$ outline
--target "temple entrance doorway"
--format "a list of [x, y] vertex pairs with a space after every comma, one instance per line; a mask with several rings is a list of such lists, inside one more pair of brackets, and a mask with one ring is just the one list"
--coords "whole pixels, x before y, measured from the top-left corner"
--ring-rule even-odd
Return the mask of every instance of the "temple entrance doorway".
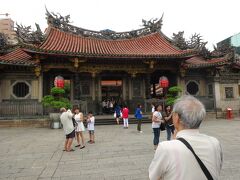
[[122, 94], [122, 85], [123, 83], [121, 79], [102, 79], [101, 82], [102, 100], [102, 105], [103, 113], [110, 114], [112, 114], [114, 111], [115, 106], [121, 102]]

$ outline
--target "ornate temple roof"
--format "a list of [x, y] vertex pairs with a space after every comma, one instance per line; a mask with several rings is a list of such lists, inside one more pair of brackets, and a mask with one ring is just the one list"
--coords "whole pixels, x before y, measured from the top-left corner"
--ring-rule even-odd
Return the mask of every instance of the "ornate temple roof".
[[[155, 19], [148, 21], [142, 20], [143, 24], [143, 28], [131, 31], [121, 32], [117, 32], [109, 30], [97, 31], [88, 30], [71, 25], [69, 20], [70, 16], [61, 16], [47, 11], [46, 16], [47, 14], [48, 28], [44, 36], [37, 27], [37, 32], [29, 33], [29, 28], [19, 27], [17, 34], [28, 44], [25, 49], [27, 52], [46, 54], [71, 56], [90, 57], [107, 57], [144, 58], [150, 57], [153, 58], [175, 58], [190, 57], [197, 53], [196, 49], [191, 49], [181, 50], [173, 45], [170, 39], [165, 36], [161, 31], [162, 23], [162, 17], [159, 19]], [[30, 44], [36, 40], [36, 44], [30, 46]], [[42, 40], [41, 44], [38, 40]]]
[[50, 27], [49, 31], [45, 41], [41, 45], [37, 47], [31, 47], [25, 51], [46, 54], [56, 54], [72, 56], [95, 57], [133, 57], [137, 58], [150, 57], [154, 57], [158, 58], [165, 57], [163, 58], [170, 57], [174, 58], [181, 57], [185, 57], [193, 55], [197, 51], [193, 50], [180, 50], [172, 45], [160, 33], [156, 32], [146, 35], [128, 39], [119, 39], [113, 40], [91, 37], [86, 37], [79, 35], [74, 34], [70, 32], [65, 32], [62, 30], [54, 27]]
[[226, 55], [222, 57], [212, 58], [208, 60], [207, 60], [200, 56], [195, 56], [185, 61], [185, 65], [186, 67], [191, 69], [198, 68], [203, 68], [217, 66], [221, 66], [227, 64], [232, 63], [232, 56], [229, 54]]
[[69, 20], [70, 16], [63, 16], [54, 14], [47, 11], [46, 16], [47, 14], [48, 27], [45, 34], [42, 33], [40, 28], [36, 23], [37, 30], [34, 32], [30, 32], [31, 26], [25, 27], [21, 25], [17, 25], [17, 34], [20, 40], [22, 48], [19, 48], [7, 54], [0, 57], [0, 64], [26, 65], [31, 66], [35, 66], [36, 64], [32, 59], [31, 55], [37, 54], [56, 55], [61, 55], [69, 57], [84, 57], [107, 58], [131, 58], [142, 59], [146, 58], [161, 59], [177, 59], [186, 60], [183, 65], [189, 68], [202, 68], [222, 65], [229, 62], [229, 58], [224, 56], [224, 57], [213, 58], [209, 60], [204, 59], [202, 56], [199, 56], [199, 46], [185, 46], [188, 48], [182, 49], [177, 47], [175, 42], [167, 37], [161, 32], [162, 22], [162, 18], [148, 21], [142, 20], [143, 24], [143, 28], [136, 30], [124, 32], [115, 32], [110, 30], [98, 31], [94, 31], [81, 28], [70, 25]]
[[2, 56], [0, 56], [0, 64], [10, 65], [14, 65], [29, 66], [36, 66], [36, 62], [32, 60], [32, 57], [20, 48], [18, 48], [13, 51]]

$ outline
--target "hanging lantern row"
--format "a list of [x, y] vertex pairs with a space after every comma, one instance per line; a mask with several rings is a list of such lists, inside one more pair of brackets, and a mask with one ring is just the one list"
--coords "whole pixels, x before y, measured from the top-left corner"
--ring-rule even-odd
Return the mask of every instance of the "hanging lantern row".
[[167, 88], [169, 86], [169, 82], [167, 77], [163, 76], [162, 75], [159, 79], [159, 83], [160, 87], [165, 88]]
[[54, 86], [60, 88], [64, 88], [64, 78], [61, 76], [56, 76], [54, 82]]

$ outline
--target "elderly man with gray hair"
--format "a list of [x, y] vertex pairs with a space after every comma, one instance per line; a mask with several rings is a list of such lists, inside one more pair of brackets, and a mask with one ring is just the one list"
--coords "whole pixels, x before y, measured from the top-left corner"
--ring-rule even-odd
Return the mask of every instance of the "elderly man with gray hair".
[[216, 138], [199, 133], [199, 128], [201, 123], [207, 114], [203, 105], [200, 101], [195, 98], [191, 96], [183, 96], [178, 99], [174, 105], [172, 117], [176, 132], [176, 139], [169, 141], [164, 141], [159, 144], [149, 168], [149, 176], [150, 180], [157, 180], [161, 179], [168, 180], [188, 180], [219, 179], [220, 171], [222, 167], [222, 150], [221, 146], [219, 142]]
[[72, 120], [73, 115], [71, 111], [69, 110], [64, 109], [66, 108], [61, 108], [60, 111], [62, 113], [60, 117], [61, 123], [62, 123], [64, 132], [66, 136], [64, 151], [71, 152], [69, 151], [74, 151], [71, 147], [73, 140], [73, 139], [75, 136], [75, 131]]

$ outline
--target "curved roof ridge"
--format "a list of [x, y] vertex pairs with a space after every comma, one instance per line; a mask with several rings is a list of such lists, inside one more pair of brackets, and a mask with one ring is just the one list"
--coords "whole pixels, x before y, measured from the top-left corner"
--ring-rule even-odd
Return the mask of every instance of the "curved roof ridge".
[[142, 28], [130, 31], [116, 32], [108, 29], [99, 31], [91, 30], [75, 26], [70, 24], [70, 15], [64, 16], [59, 15], [61, 14], [50, 13], [46, 8], [46, 13], [48, 25], [64, 31], [65, 32], [71, 32], [71, 33], [80, 35], [84, 37], [89, 37], [91, 36], [95, 38], [104, 39], [109, 39], [113, 40], [120, 39], [129, 39], [150, 34], [157, 32], [161, 32], [162, 22], [163, 16], [159, 19], [152, 19], [148, 21], [147, 21], [143, 19], [142, 22], [144, 27]]
[[157, 32], [143, 36], [135, 38], [129, 39], [120, 39], [116, 40], [106, 39], [101, 39], [90, 37], [85, 37], [74, 34], [73, 33], [65, 32], [60, 29], [53, 27], [51, 27], [45, 40], [40, 46], [36, 47], [29, 47], [28, 52], [44, 53], [51, 54], [65, 54], [79, 56], [91, 56], [100, 57], [104, 56], [111, 57], [157, 57], [185, 57], [196, 53], [191, 50], [180, 50], [176, 48], [159, 33]]
[[36, 62], [32, 60], [32, 56], [30, 55], [26, 52], [20, 47], [17, 47], [17, 48], [10, 52], [2, 56], [0, 56], [0, 64], [10, 65], [14, 65], [29, 66], [36, 66], [37, 64]]
[[198, 68], [203, 68], [207, 67], [218, 66], [225, 65], [227, 63], [231, 62], [232, 56], [232, 54], [227, 54], [222, 57], [214, 57], [210, 59], [207, 60], [203, 57], [199, 55], [197, 56], [195, 56], [185, 61], [186, 63], [186, 67], [191, 69]]

